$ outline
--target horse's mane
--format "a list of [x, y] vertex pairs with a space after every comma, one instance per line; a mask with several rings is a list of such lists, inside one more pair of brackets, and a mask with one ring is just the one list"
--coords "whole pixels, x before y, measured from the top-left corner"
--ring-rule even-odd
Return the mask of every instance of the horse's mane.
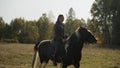
[[75, 33], [75, 35], [78, 37], [76, 38], [80, 38], [80, 36], [79, 31], [82, 30], [87, 30], [87, 29], [81, 26], [79, 27], [78, 27], [72, 35]]

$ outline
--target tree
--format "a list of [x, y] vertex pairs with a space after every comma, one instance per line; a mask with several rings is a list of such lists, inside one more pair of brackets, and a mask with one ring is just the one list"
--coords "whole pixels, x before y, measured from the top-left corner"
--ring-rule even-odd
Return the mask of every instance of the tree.
[[53, 12], [51, 10], [48, 14], [48, 17], [49, 21], [53, 22], [55, 17], [54, 16]]
[[75, 10], [74, 12], [73, 8], [70, 8], [68, 12], [67, 19], [65, 25], [65, 32], [67, 35], [71, 35], [77, 28], [81, 26], [85, 27], [86, 25], [84, 19], [78, 20], [80, 19], [76, 19], [75, 14]]
[[0, 17], [0, 40], [2, 40], [4, 36], [5, 27], [5, 23], [2, 17]]
[[99, 30], [101, 30], [101, 34], [103, 35], [105, 45], [106, 44], [110, 44], [111, 38], [110, 40], [111, 36], [111, 32], [110, 34], [111, 29], [111, 25], [110, 16], [110, 12], [109, 14], [110, 9], [109, 9], [111, 1], [109, 0], [95, 0], [95, 1], [92, 6], [91, 11], [91, 13], [93, 17], [93, 21], [99, 23], [97, 26], [98, 26]]
[[87, 24], [87, 29], [91, 31], [89, 32], [93, 32], [91, 33], [96, 37], [97, 41], [97, 43], [102, 43], [103, 41], [102, 35], [101, 32], [102, 34], [100, 27], [99, 28], [99, 23], [96, 22], [92, 20], [88, 19]]
[[119, 33], [120, 27], [119, 29], [120, 23], [119, 24], [120, 18], [120, 6], [119, 8], [120, 4], [120, 1], [118, 0], [95, 0], [95, 3], [94, 1], [93, 5], [91, 9], [91, 12], [93, 16], [93, 19], [94, 21], [99, 23], [99, 29], [101, 29], [101, 33], [102, 33], [104, 39], [104, 43], [108, 44], [112, 44], [110, 43], [115, 44], [120, 44], [119, 40], [120, 42], [120, 35], [119, 37], [120, 31]]
[[18, 37], [20, 42], [25, 43], [37, 43], [38, 41], [39, 36], [38, 29], [37, 24], [36, 26], [36, 21], [26, 21], [25, 25], [22, 30], [20, 34], [19, 33], [19, 37]]
[[24, 19], [20, 18], [15, 18], [15, 19], [11, 21], [10, 25], [10, 29], [7, 29], [11, 31], [10, 36], [9, 34], [10, 38], [10, 39], [14, 39], [19, 41], [21, 43], [36, 43], [38, 40], [39, 36], [38, 31], [38, 27], [36, 25], [36, 21], [25, 21]]
[[18, 36], [21, 32], [23, 29], [25, 25], [25, 20], [21, 18], [15, 18], [15, 19], [11, 21], [10, 25], [11, 29], [11, 38], [14, 39], [18, 40]]
[[68, 33], [66, 34], [71, 35], [73, 32], [75, 30], [71, 28], [73, 27], [74, 29], [73, 25], [74, 23], [75, 25], [74, 21], [75, 17], [75, 10], [74, 12], [73, 8], [70, 8], [67, 15], [67, 19], [65, 25], [65, 33]]
[[75, 12], [73, 8], [70, 8], [67, 15], [67, 19], [74, 20], [75, 18]]
[[53, 34], [52, 30], [53, 24], [51, 23], [50, 22], [46, 14], [44, 13], [37, 22], [38, 29], [39, 31], [39, 36], [40, 34], [39, 38], [40, 42], [42, 40], [48, 39], [52, 39], [51, 38]]
[[110, 9], [111, 13], [112, 18], [111, 16], [112, 24], [112, 44], [120, 45], [118, 44], [120, 44], [119, 40], [120, 42], [120, 35], [119, 37], [120, 33], [120, 0], [112, 0]]

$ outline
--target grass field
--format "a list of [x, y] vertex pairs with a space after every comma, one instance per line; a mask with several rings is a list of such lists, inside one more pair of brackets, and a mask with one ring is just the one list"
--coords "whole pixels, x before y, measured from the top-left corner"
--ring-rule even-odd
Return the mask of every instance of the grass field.
[[[95, 45], [91, 45], [89, 46], [85, 46], [83, 49], [82, 53], [81, 68], [120, 68], [120, 51], [119, 49], [111, 48], [106, 48], [98, 47]], [[0, 68], [31, 68], [32, 58], [33, 52], [33, 48], [34, 44], [2, 44], [1, 42], [0, 47]], [[54, 67], [53, 67], [51, 62], [49, 62], [47, 66], [47, 68], [56, 68]], [[73, 68], [73, 66], [69, 66], [68, 68]]]

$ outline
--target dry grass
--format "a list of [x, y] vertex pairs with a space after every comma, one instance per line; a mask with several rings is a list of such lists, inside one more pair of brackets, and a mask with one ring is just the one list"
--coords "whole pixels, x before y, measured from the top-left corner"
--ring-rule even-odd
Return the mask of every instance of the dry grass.
[[95, 46], [87, 46], [89, 47], [84, 47], [83, 51], [83, 55], [81, 63], [81, 68], [120, 68], [120, 50], [119, 49], [115, 49], [103, 48], [99, 48]]
[[[99, 48], [94, 45], [90, 45], [92, 46], [86, 46], [84, 47], [82, 52], [83, 54], [81, 62], [81, 68], [120, 68], [120, 50], [118, 49], [101, 48]], [[32, 58], [33, 52], [33, 48], [34, 44], [0, 44], [0, 68], [31, 68]], [[56, 68], [52, 66], [52, 62], [49, 62], [47, 66], [47, 68]], [[73, 68], [73, 66], [69, 66], [69, 68]]]
[[0, 68], [27, 68], [31, 66], [32, 59], [33, 49], [33, 45], [29, 44], [0, 44]]

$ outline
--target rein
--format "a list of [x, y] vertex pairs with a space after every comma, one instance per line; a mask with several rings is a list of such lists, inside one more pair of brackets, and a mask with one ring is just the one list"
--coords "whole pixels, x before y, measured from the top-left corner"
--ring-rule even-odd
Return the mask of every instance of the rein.
[[[78, 41], [80, 38], [79, 32], [80, 28], [76, 28], [78, 29], [75, 31], [75, 34], [77, 38]], [[65, 44], [65, 49], [67, 54], [67, 48], [70, 46], [67, 44]], [[68, 41], [71, 36], [70, 35], [67, 39], [67, 41]]]

